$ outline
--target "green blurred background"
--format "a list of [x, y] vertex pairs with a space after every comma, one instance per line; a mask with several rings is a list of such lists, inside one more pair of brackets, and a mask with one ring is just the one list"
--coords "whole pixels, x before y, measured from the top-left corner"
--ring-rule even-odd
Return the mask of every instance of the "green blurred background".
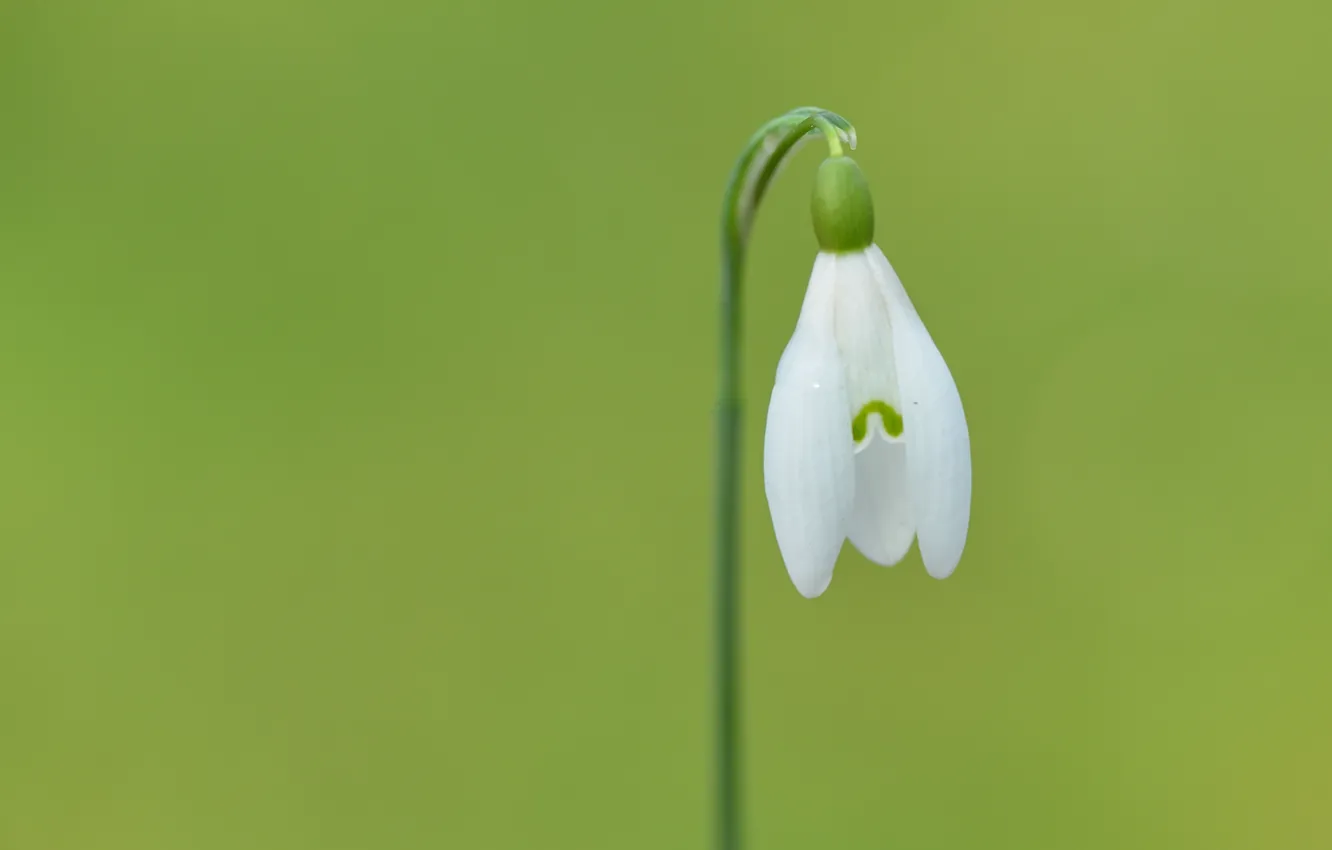
[[676, 848], [705, 846], [709, 832], [708, 563], [718, 201], [733, 158], [759, 123], [794, 106], [817, 103], [853, 119], [878, 206], [878, 236], [952, 365], [973, 431], [975, 490], [970, 546], [952, 580], [929, 580], [915, 554], [889, 571], [845, 549], [831, 591], [812, 604], [795, 593], [779, 560], [761, 491], [761, 414], [816, 251], [806, 208], [817, 143], [782, 173], [757, 223], [749, 282], [744, 546], [748, 829], [752, 848], [1306, 848], [1332, 846], [1331, 375], [1331, 13], [1323, 3], [1147, 2], [729, 3], [233, 0], [0, 1], [0, 848]]

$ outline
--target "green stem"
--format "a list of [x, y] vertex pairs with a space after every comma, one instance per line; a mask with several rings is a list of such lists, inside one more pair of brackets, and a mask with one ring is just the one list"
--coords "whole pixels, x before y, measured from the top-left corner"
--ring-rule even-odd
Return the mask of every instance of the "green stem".
[[844, 155], [841, 140], [841, 135], [836, 125], [821, 114], [816, 114], [809, 117], [816, 127], [822, 132], [828, 144], [831, 156], [840, 157]]
[[832, 155], [841, 156], [843, 140], [855, 149], [855, 128], [837, 114], [811, 107], [798, 109], [765, 124], [751, 139], [731, 173], [723, 205], [721, 236], [722, 280], [716, 464], [714, 583], [715, 835], [715, 850], [740, 850], [741, 845], [739, 544], [742, 399], [740, 389], [742, 341], [742, 284], [746, 247], [755, 212], [780, 164], [801, 139], [812, 132], [823, 132]]

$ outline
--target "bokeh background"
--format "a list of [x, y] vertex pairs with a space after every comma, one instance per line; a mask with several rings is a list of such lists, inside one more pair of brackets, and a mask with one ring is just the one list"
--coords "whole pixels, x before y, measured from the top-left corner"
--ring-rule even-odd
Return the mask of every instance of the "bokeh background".
[[970, 545], [953, 579], [929, 580], [916, 555], [885, 571], [846, 547], [829, 593], [807, 603], [785, 578], [765, 509], [759, 463], [766, 396], [816, 251], [807, 208], [817, 142], [784, 171], [757, 221], [749, 281], [744, 559], [747, 830], [753, 848], [1307, 848], [1332, 846], [1332, 443], [1330, 11], [1318, 2], [763, 3], [570, 1], [6, 0], [0, 3], [0, 848], [703, 848], [709, 835], [708, 565], [718, 202], [731, 161], [759, 123], [796, 105], [821, 104], [854, 120], [878, 209], [878, 235], [951, 363], [971, 421], [976, 484]]

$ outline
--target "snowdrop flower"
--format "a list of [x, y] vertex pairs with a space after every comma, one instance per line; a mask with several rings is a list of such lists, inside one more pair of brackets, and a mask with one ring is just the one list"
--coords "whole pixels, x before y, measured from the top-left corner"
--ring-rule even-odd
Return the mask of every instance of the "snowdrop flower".
[[845, 538], [872, 561], [887, 567], [902, 560], [915, 538], [928, 573], [946, 579], [959, 563], [968, 531], [971, 489], [969, 436], [960, 397], [950, 371], [888, 260], [873, 242], [873, 210], [868, 188], [859, 167], [847, 156], [833, 156], [819, 168], [812, 208], [820, 248], [796, 327], [778, 365], [767, 417], [764, 451], [765, 488], [778, 545], [792, 581], [801, 594], [812, 599], [826, 591]]

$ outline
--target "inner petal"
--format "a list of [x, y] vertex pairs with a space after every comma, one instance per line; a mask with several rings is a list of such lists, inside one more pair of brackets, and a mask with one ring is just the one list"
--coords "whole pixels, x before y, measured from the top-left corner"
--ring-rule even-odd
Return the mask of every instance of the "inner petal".
[[906, 468], [906, 443], [891, 442], [872, 434], [866, 441], [865, 450], [855, 453], [855, 499], [848, 534], [853, 545], [870, 560], [884, 566], [890, 566], [900, 561], [909, 549], [916, 533], [909, 495]]
[[865, 404], [855, 415], [852, 421], [852, 435], [859, 448], [864, 448], [863, 444], [870, 433], [870, 421], [877, 422], [879, 430], [884, 437], [894, 439], [901, 437], [904, 425], [901, 415], [893, 406], [881, 400], [875, 399]]
[[903, 435], [903, 420], [893, 347], [893, 336], [887, 303], [864, 254], [846, 254], [836, 256], [835, 277], [834, 328], [846, 375], [846, 386], [852, 424], [852, 435], [859, 451], [867, 445], [867, 441], [877, 430], [885, 439], [897, 439]]

